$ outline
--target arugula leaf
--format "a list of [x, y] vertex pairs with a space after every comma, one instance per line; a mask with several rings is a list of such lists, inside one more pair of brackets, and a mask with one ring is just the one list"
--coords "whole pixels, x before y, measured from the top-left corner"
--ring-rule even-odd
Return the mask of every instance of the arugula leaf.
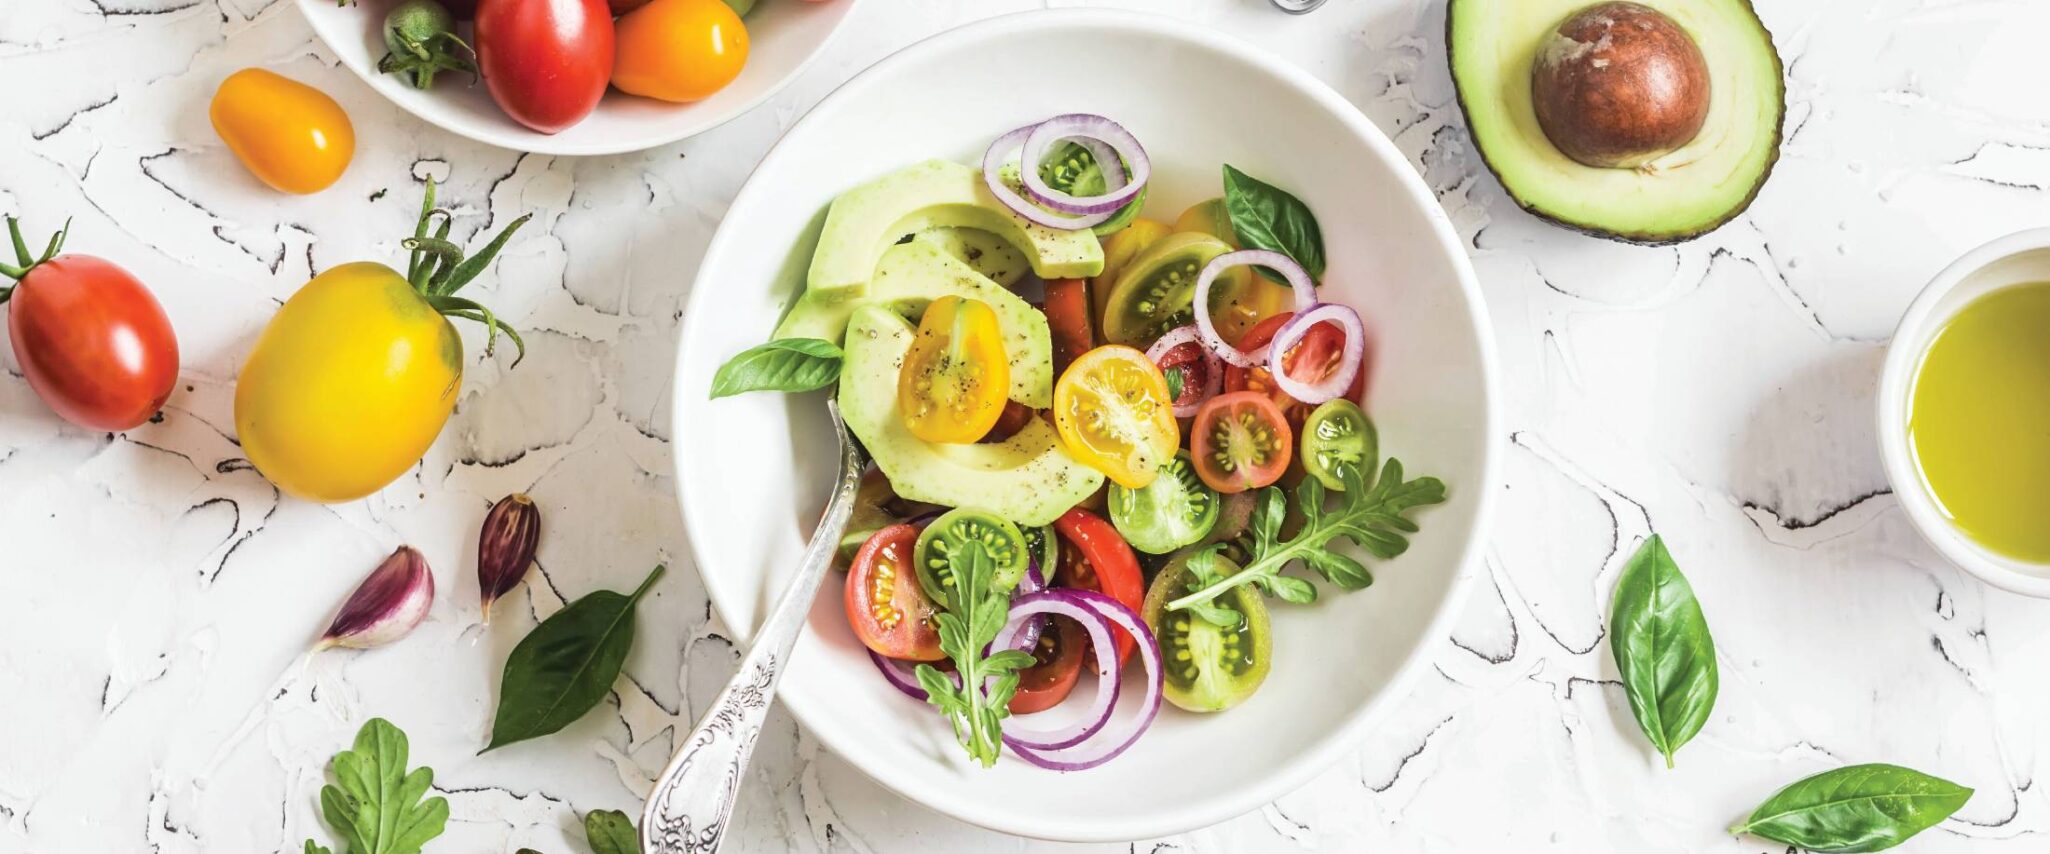
[[797, 392], [818, 389], [837, 381], [845, 355], [837, 344], [821, 339], [793, 338], [773, 341], [751, 348], [734, 357], [719, 368], [713, 380], [710, 397], [714, 399], [755, 391], [774, 391]]
[[641, 850], [638, 834], [632, 819], [623, 812], [616, 810], [593, 810], [584, 815], [584, 826], [588, 843], [594, 854], [640, 854]]
[[1186, 381], [1183, 368], [1173, 367], [1163, 371], [1168, 389], [1168, 400], [1173, 401], [1179, 399], [1182, 395]]
[[1970, 799], [1974, 790], [1905, 767], [1875, 763], [1841, 768], [1804, 778], [1776, 792], [1744, 819], [1730, 828], [1732, 834], [1748, 833], [1778, 842], [1818, 852], [1872, 852], [1892, 848], [1950, 816]]
[[1633, 715], [1651, 744], [1664, 756], [1668, 769], [1673, 767], [1675, 752], [1701, 730], [1711, 714], [1720, 684], [1713, 640], [1699, 604], [1690, 586], [1658, 535], [1652, 535], [1631, 558], [1616, 584], [1610, 619], [1610, 644]]
[[[426, 842], [442, 834], [450, 812], [446, 799], [438, 796], [421, 800], [432, 786], [433, 769], [422, 767], [407, 773], [408, 741], [403, 731], [382, 718], [372, 718], [359, 730], [352, 749], [335, 754], [331, 763], [336, 782], [323, 787], [320, 798], [324, 820], [345, 840], [348, 854], [417, 854]], [[327, 849], [307, 840], [305, 854], [327, 854]]]
[[[1252, 177], [1227, 164], [1222, 167], [1225, 205], [1234, 232], [1246, 248], [1271, 250], [1288, 256], [1300, 264], [1313, 280], [1321, 280], [1326, 269], [1324, 240], [1315, 216], [1303, 202], [1289, 193]], [[1275, 281], [1283, 281], [1280, 275], [1259, 267], [1260, 274]]]
[[1021, 670], [1032, 665], [1034, 657], [1020, 650], [1003, 650], [984, 657], [983, 651], [993, 642], [1008, 618], [1010, 592], [991, 589], [997, 569], [994, 559], [981, 543], [971, 540], [946, 555], [957, 583], [943, 589], [940, 603], [946, 610], [934, 616], [942, 650], [955, 662], [958, 683], [927, 663], [916, 666], [915, 676], [928, 695], [928, 701], [949, 718], [955, 734], [973, 760], [992, 768], [1001, 753], [1001, 720], [1008, 715], [1008, 704], [1016, 689]]
[[1343, 589], [1360, 589], [1371, 583], [1372, 576], [1360, 562], [1330, 550], [1337, 540], [1347, 540], [1379, 559], [1393, 558], [1407, 549], [1407, 535], [1419, 529], [1402, 514], [1417, 507], [1444, 502], [1445, 484], [1433, 476], [1406, 481], [1400, 461], [1391, 458], [1371, 487], [1357, 466], [1340, 466], [1336, 472], [1346, 486], [1335, 509], [1326, 506], [1326, 491], [1313, 477], [1305, 480], [1298, 493], [1298, 504], [1307, 521], [1293, 538], [1283, 541], [1280, 532], [1287, 505], [1280, 488], [1266, 487], [1257, 503], [1245, 543], [1250, 557], [1241, 572], [1217, 579], [1167, 604], [1171, 610], [1192, 610], [1239, 585], [1252, 583], [1267, 593], [1291, 602], [1305, 603], [1315, 601], [1315, 590], [1299, 579], [1282, 579], [1281, 571], [1298, 560]]
[[[1185, 585], [1189, 592], [1196, 592], [1208, 585], [1220, 582], [1228, 575], [1219, 564], [1230, 566], [1219, 553], [1222, 548], [1222, 544], [1210, 547], [1191, 555], [1184, 565], [1191, 576]], [[1191, 606], [1190, 611], [1201, 619], [1223, 628], [1231, 628], [1238, 625], [1242, 616], [1236, 609], [1215, 601], [1206, 601]]]
[[514, 647], [505, 663], [490, 742], [480, 754], [515, 742], [555, 733], [590, 711], [610, 693], [630, 650], [635, 628], [635, 607], [666, 567], [657, 565], [631, 595], [602, 590], [587, 594], [543, 621]]
[[333, 854], [328, 848], [319, 845], [310, 839], [306, 839], [304, 845], [303, 854]]

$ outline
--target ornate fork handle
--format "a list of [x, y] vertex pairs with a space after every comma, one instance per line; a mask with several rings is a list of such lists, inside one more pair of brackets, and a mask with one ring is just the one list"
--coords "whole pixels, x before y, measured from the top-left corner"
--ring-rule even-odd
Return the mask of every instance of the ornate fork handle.
[[806, 549], [796, 575], [776, 601], [734, 677], [683, 742], [653, 789], [643, 812], [640, 828], [641, 849], [649, 854], [697, 854], [719, 849], [748, 763], [765, 720], [784, 665], [801, 630], [818, 584], [827, 570], [853, 508], [853, 500], [867, 462], [833, 410], [842, 445], [840, 479], [829, 506]]

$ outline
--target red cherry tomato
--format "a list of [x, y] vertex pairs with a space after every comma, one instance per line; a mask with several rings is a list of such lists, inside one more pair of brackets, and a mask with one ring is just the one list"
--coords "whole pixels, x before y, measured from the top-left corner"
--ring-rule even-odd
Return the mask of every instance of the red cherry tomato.
[[910, 524], [897, 524], [882, 529], [868, 539], [854, 557], [845, 586], [844, 601], [848, 622], [865, 646], [882, 656], [903, 660], [934, 661], [945, 658], [933, 620], [936, 608], [923, 592], [912, 562], [919, 530]]
[[[1343, 352], [1345, 332], [1334, 323], [1319, 323], [1311, 328], [1294, 348], [1281, 356], [1290, 376], [1313, 383], [1337, 370]], [[1292, 430], [1299, 432], [1314, 406], [1296, 401], [1274, 383], [1270, 370], [1266, 367], [1243, 368], [1225, 365], [1222, 385], [1225, 392], [1258, 391], [1267, 394], [1282, 411]], [[1252, 327], [1238, 345], [1242, 349], [1254, 349], [1266, 345], [1285, 323], [1294, 316], [1292, 311], [1268, 317]], [[1368, 365], [1363, 364], [1344, 396], [1355, 402], [1363, 402]]]
[[1232, 494], [1268, 486], [1279, 480], [1292, 462], [1295, 432], [1271, 398], [1255, 390], [1225, 393], [1206, 402], [1197, 410], [1190, 434], [1191, 456], [1200, 480], [1222, 494]]
[[[1100, 592], [1110, 596], [1138, 613], [1144, 602], [1145, 583], [1140, 571], [1135, 553], [1109, 522], [1090, 512], [1075, 507], [1055, 521], [1055, 527], [1063, 542], [1056, 574], [1056, 585]], [[1121, 628], [1113, 626], [1117, 640], [1118, 661], [1121, 667], [1135, 648], [1136, 641]]]
[[1091, 320], [1091, 299], [1086, 281], [1081, 279], [1054, 279], [1046, 282], [1044, 312], [1049, 324], [1053, 349], [1054, 376], [1061, 376], [1073, 361], [1097, 346]]
[[[22, 274], [11, 292], [0, 287], [0, 301], [7, 302], [13, 352], [30, 386], [51, 409], [70, 422], [94, 430], [115, 431], [137, 427], [159, 411], [172, 392], [178, 375], [179, 357], [174, 331], [160, 304], [143, 284], [117, 265], [90, 255], [64, 255], [41, 260], [25, 257], [4, 272]], [[61, 233], [51, 249], [61, 248]]]
[[492, 97], [510, 117], [536, 131], [553, 134], [577, 124], [595, 108], [607, 88], [614, 63], [614, 31], [611, 12], [604, 0], [482, 0], [476, 13], [474, 37], [479, 67]]
[[1089, 649], [1088, 635], [1081, 625], [1064, 617], [1053, 617], [1051, 628], [1043, 632], [1033, 650], [1035, 664], [1021, 672], [1019, 684], [1008, 706], [1012, 714], [1026, 714], [1045, 710], [1059, 704], [1070, 694], [1078, 681], [1083, 661]]

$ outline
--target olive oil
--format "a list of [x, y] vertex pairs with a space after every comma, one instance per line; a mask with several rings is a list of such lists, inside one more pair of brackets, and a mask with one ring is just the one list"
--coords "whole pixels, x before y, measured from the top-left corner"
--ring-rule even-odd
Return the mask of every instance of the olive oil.
[[1924, 481], [1942, 512], [1960, 531], [1989, 550], [2022, 561], [2050, 563], [2050, 283], [2011, 286], [1977, 298], [1946, 322], [1921, 360], [1910, 394], [1909, 445]]

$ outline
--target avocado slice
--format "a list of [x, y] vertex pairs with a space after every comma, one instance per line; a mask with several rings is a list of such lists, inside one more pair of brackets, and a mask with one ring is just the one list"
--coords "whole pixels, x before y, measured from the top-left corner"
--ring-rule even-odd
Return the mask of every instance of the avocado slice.
[[830, 206], [808, 274], [807, 294], [830, 300], [862, 295], [881, 256], [906, 235], [937, 227], [968, 227], [991, 233], [1019, 249], [1042, 278], [1090, 277], [1101, 271], [1103, 255], [1094, 234], [1087, 230], [1060, 230], [1038, 225], [1011, 211], [989, 192], [980, 170], [950, 161], [930, 160], [894, 172], [844, 192]]
[[919, 233], [917, 239], [929, 241], [972, 268], [978, 273], [1006, 288], [1015, 287], [1031, 269], [1023, 253], [1002, 238], [981, 229], [962, 227], [939, 227]]
[[846, 426], [859, 438], [900, 498], [948, 506], [978, 508], [1025, 526], [1048, 525], [1102, 485], [1103, 475], [1074, 460], [1064, 449], [1053, 427], [1043, 418], [1032, 418], [1020, 432], [1004, 442], [987, 444], [935, 444], [916, 439], [903, 424], [897, 405], [900, 369], [915, 337], [915, 330], [906, 319], [880, 305], [864, 305], [855, 309], [847, 327], [846, 357], [837, 395]]
[[1010, 399], [1039, 410], [1052, 406], [1053, 369], [1050, 330], [1045, 315], [1015, 294], [981, 274], [945, 249], [949, 241], [920, 235], [910, 242], [890, 247], [876, 267], [865, 297], [823, 300], [814, 292], [802, 296], [772, 338], [816, 338], [840, 343], [857, 308], [867, 305], [880, 305], [908, 318], [919, 317], [931, 301], [947, 295], [980, 300], [990, 305], [998, 317], [1010, 370]]
[[1649, 244], [1681, 242], [1705, 234], [1741, 214], [1753, 200], [1778, 160], [1784, 114], [1783, 67], [1770, 35], [1747, 0], [1638, 0], [1683, 28], [1698, 47], [1708, 69], [1708, 106], [1699, 131], [1690, 141], [1635, 168], [1591, 167], [1568, 156], [1548, 137], [1539, 120], [1533, 93], [1533, 73], [1542, 52], [1553, 47], [1562, 24], [1594, 4], [1591, 0], [1449, 0], [1447, 34], [1451, 72], [1471, 134], [1485, 162], [1514, 200], [1528, 212], [1568, 227], [1619, 241]]

